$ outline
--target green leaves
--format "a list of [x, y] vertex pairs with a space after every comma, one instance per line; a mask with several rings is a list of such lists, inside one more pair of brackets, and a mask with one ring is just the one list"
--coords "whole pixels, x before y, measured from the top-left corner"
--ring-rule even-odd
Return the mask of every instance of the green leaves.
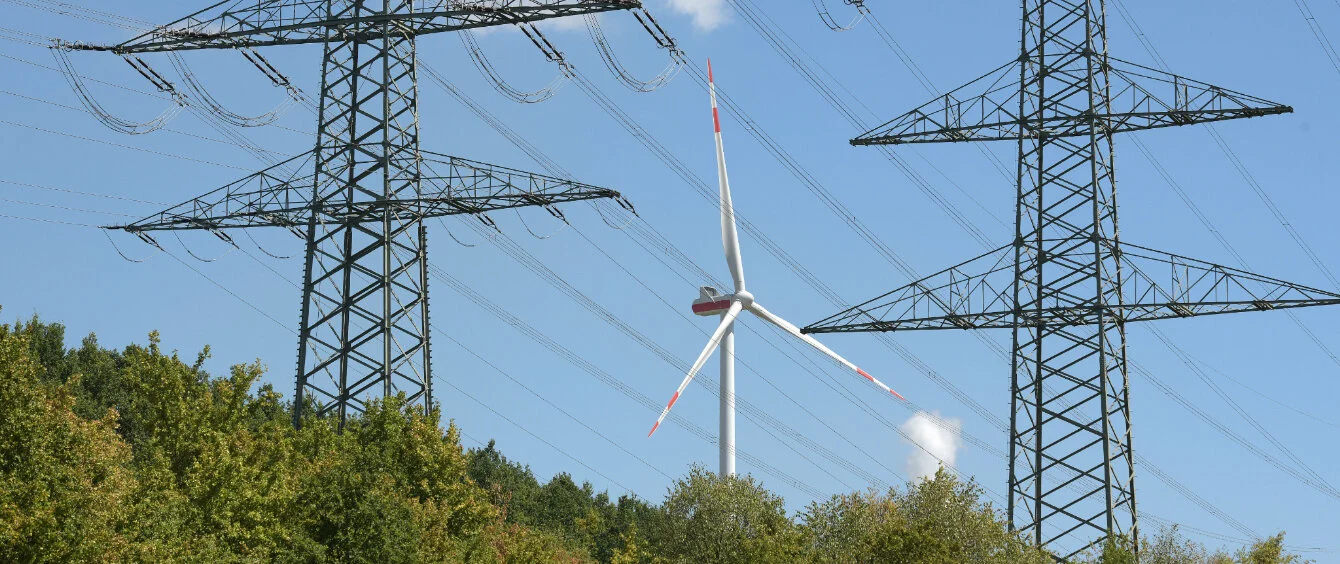
[[[655, 505], [628, 494], [616, 500], [563, 472], [541, 484], [528, 467], [505, 458], [491, 441], [486, 448], [464, 452], [454, 423], [442, 429], [439, 412], [425, 413], [396, 396], [373, 402], [339, 432], [332, 420], [310, 417], [298, 431], [292, 427], [291, 408], [271, 386], [256, 387], [266, 368], [258, 362], [233, 366], [225, 376], [211, 376], [202, 369], [208, 348], [189, 364], [163, 349], [158, 333], [150, 333], [148, 345], [107, 351], [90, 335], [77, 349], [64, 350], [64, 328], [36, 320], [0, 326], [0, 562], [106, 561], [163, 562], [449, 562], [456, 563], [613, 562], [621, 564], [814, 562], [818, 563], [1003, 564], [1052, 562], [1051, 557], [1012, 532], [975, 483], [963, 483], [944, 472], [899, 489], [837, 495], [790, 516], [783, 499], [750, 476], [720, 477], [698, 465], [670, 486], [663, 504]], [[1302, 564], [1285, 549], [1282, 533], [1229, 555], [1181, 538], [1174, 527], [1142, 542], [1142, 563]], [[1135, 562], [1128, 542], [1114, 542], [1096, 549], [1087, 561], [1108, 564]]]
[[663, 506], [665, 519], [653, 542], [661, 556], [672, 562], [726, 563], [751, 562], [794, 562], [802, 555], [802, 532], [788, 516], [782, 498], [768, 491], [751, 476], [721, 477], [695, 465], [687, 477], [675, 482]]
[[976, 484], [960, 482], [942, 470], [933, 477], [909, 485], [905, 491], [891, 490], [887, 494], [874, 491], [836, 496], [823, 503], [812, 503], [799, 516], [806, 533], [811, 562], [951, 563], [955, 562], [1012, 563], [1051, 562], [1046, 553], [1032, 547], [1022, 538], [1010, 532], [1002, 516], [989, 504], [981, 503], [981, 489]]
[[84, 420], [73, 413], [74, 396], [69, 386], [47, 382], [47, 371], [38, 362], [26, 331], [11, 331], [5, 327], [0, 338], [0, 560], [30, 562], [111, 561], [126, 557], [128, 541], [121, 531], [134, 483], [127, 466], [132, 453], [114, 432], [115, 416], [109, 416], [100, 421]]

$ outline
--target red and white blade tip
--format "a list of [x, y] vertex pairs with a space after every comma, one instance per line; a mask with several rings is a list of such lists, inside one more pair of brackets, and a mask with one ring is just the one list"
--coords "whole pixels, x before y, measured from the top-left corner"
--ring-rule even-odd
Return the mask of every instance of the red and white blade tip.
[[893, 395], [899, 399], [906, 401], [906, 399], [900, 394], [877, 380], [867, 372], [857, 367], [857, 373], [864, 377], [869, 381], [878, 385], [889, 391]]
[[649, 432], [647, 436], [650, 437], [654, 434], [680, 396], [680, 392], [677, 391], [672, 397], [664, 410]]
[[708, 73], [709, 83], [714, 83], [712, 65], [709, 57], [707, 60], [707, 67]]

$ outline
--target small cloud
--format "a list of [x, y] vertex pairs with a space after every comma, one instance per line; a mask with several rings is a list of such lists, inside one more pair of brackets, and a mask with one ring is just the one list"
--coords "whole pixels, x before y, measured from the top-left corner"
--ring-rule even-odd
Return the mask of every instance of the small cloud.
[[[962, 421], [957, 419], [944, 419], [937, 413], [918, 412], [901, 426], [901, 429], [914, 443], [906, 461], [906, 469], [912, 480], [932, 477], [943, 463], [951, 466], [955, 464], [958, 449], [962, 446], [961, 435]], [[908, 442], [906, 438], [902, 442]]]
[[667, 0], [672, 11], [679, 14], [691, 16], [695, 27], [702, 31], [711, 31], [725, 23], [727, 19], [725, 0]]

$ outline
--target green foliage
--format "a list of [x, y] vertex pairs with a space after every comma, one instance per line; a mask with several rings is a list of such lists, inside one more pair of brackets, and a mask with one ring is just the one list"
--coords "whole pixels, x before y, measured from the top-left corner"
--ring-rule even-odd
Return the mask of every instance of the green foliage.
[[1276, 535], [1243, 548], [1236, 552], [1234, 556], [1234, 562], [1238, 564], [1301, 564], [1305, 561], [1299, 556], [1287, 553], [1284, 548], [1284, 540], [1285, 534], [1282, 532]]
[[131, 451], [115, 434], [115, 414], [108, 414], [100, 421], [88, 421], [73, 414], [74, 397], [68, 385], [45, 385], [49, 378], [28, 331], [21, 327], [16, 331], [5, 329], [0, 340], [0, 560], [19, 562], [111, 561], [127, 556], [127, 540], [121, 533], [135, 482], [127, 468]]
[[799, 528], [788, 516], [782, 498], [770, 492], [751, 476], [721, 477], [695, 465], [686, 477], [674, 483], [663, 506], [665, 518], [653, 541], [659, 555], [671, 562], [714, 563], [747, 563], [793, 562], [799, 558], [803, 543]]
[[[427, 562], [460, 563], [608, 562], [621, 564], [790, 562], [943, 564], [963, 562], [1025, 564], [1051, 562], [1051, 557], [1013, 533], [974, 482], [963, 483], [944, 472], [897, 490], [839, 495], [789, 516], [783, 500], [750, 476], [721, 477], [696, 466], [672, 485], [660, 506], [627, 494], [614, 499], [563, 472], [542, 483], [528, 467], [505, 458], [491, 441], [486, 448], [463, 451], [455, 425], [440, 426], [440, 413], [422, 413], [399, 396], [376, 401], [340, 429], [330, 419], [310, 418], [294, 430], [291, 408], [272, 387], [256, 385], [265, 370], [259, 362], [233, 366], [225, 376], [212, 376], [203, 370], [208, 347], [190, 363], [162, 350], [159, 335], [151, 332], [147, 345], [108, 351], [90, 334], [76, 349], [64, 349], [65, 328], [36, 319], [0, 326], [0, 562]], [[1142, 542], [1141, 561], [1152, 564], [1301, 564], [1301, 558], [1286, 552], [1282, 533], [1229, 555], [1181, 538], [1174, 527]], [[1100, 548], [1083, 562], [1122, 564], [1135, 562], [1129, 542], [1119, 539]]]
[[[1303, 560], [1300, 556], [1288, 553], [1284, 547], [1284, 532], [1237, 550], [1232, 556], [1222, 550], [1211, 552], [1204, 545], [1180, 536], [1177, 526], [1162, 529], [1153, 539], [1142, 537], [1139, 562], [1146, 564], [1305, 564], [1310, 561]], [[1093, 551], [1077, 560], [1080, 564], [1124, 564], [1137, 562], [1130, 539], [1124, 537], [1106, 542], [1099, 550]]]
[[941, 563], [962, 562], [1011, 563], [1050, 562], [1046, 553], [1032, 548], [1022, 537], [1010, 533], [1001, 516], [988, 504], [980, 503], [981, 489], [976, 484], [960, 482], [941, 470], [934, 477], [909, 485], [906, 491], [869, 492], [835, 496], [828, 501], [812, 503], [799, 516], [807, 538], [808, 560], [816, 562], [866, 562]]

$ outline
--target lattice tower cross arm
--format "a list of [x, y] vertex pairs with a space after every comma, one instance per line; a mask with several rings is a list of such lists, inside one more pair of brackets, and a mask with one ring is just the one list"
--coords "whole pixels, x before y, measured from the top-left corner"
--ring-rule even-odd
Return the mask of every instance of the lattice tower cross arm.
[[545, 19], [640, 7], [633, 0], [501, 0], [490, 2], [399, 0], [229, 0], [116, 46], [71, 46], [123, 54], [319, 43], [324, 47], [316, 147], [300, 165], [313, 167], [309, 177], [281, 166], [253, 175], [216, 192], [127, 227], [142, 235], [154, 229], [209, 229], [219, 233], [234, 227], [282, 226], [303, 234], [306, 241], [294, 416], [297, 425], [308, 412], [336, 417], [341, 425], [352, 415], [364, 411], [370, 399], [399, 393], [428, 411], [432, 407], [425, 217], [526, 206], [546, 206], [563, 201], [618, 196], [615, 192], [420, 151], [416, 43], [419, 36], [448, 31], [532, 22]]
[[[1012, 525], [1066, 558], [1093, 544], [1121, 534], [1138, 538], [1124, 325], [1129, 321], [1336, 303], [1338, 295], [1144, 249], [1126, 254], [1119, 239], [1113, 157], [1114, 133], [1287, 113], [1290, 107], [1108, 57], [1104, 6], [1102, 0], [1023, 0], [1020, 57], [975, 80], [852, 140], [855, 146], [1013, 140], [1018, 146], [1016, 229], [1011, 242], [1003, 248], [808, 327], [809, 332], [1009, 328], [1014, 334], [1010, 389], [1012, 394], [1008, 511]], [[1140, 270], [1137, 263], [1199, 272], [1189, 286], [1152, 287], [1156, 269]]]
[[[73, 49], [107, 51], [123, 54], [322, 43], [334, 34], [353, 41], [373, 41], [382, 30], [413, 36], [532, 22], [555, 18], [637, 8], [641, 7], [641, 0], [450, 0], [399, 2], [392, 0], [385, 2], [396, 9], [381, 10], [362, 0], [226, 0], [116, 45], [70, 44]], [[362, 5], [362, 10], [349, 10]]]

